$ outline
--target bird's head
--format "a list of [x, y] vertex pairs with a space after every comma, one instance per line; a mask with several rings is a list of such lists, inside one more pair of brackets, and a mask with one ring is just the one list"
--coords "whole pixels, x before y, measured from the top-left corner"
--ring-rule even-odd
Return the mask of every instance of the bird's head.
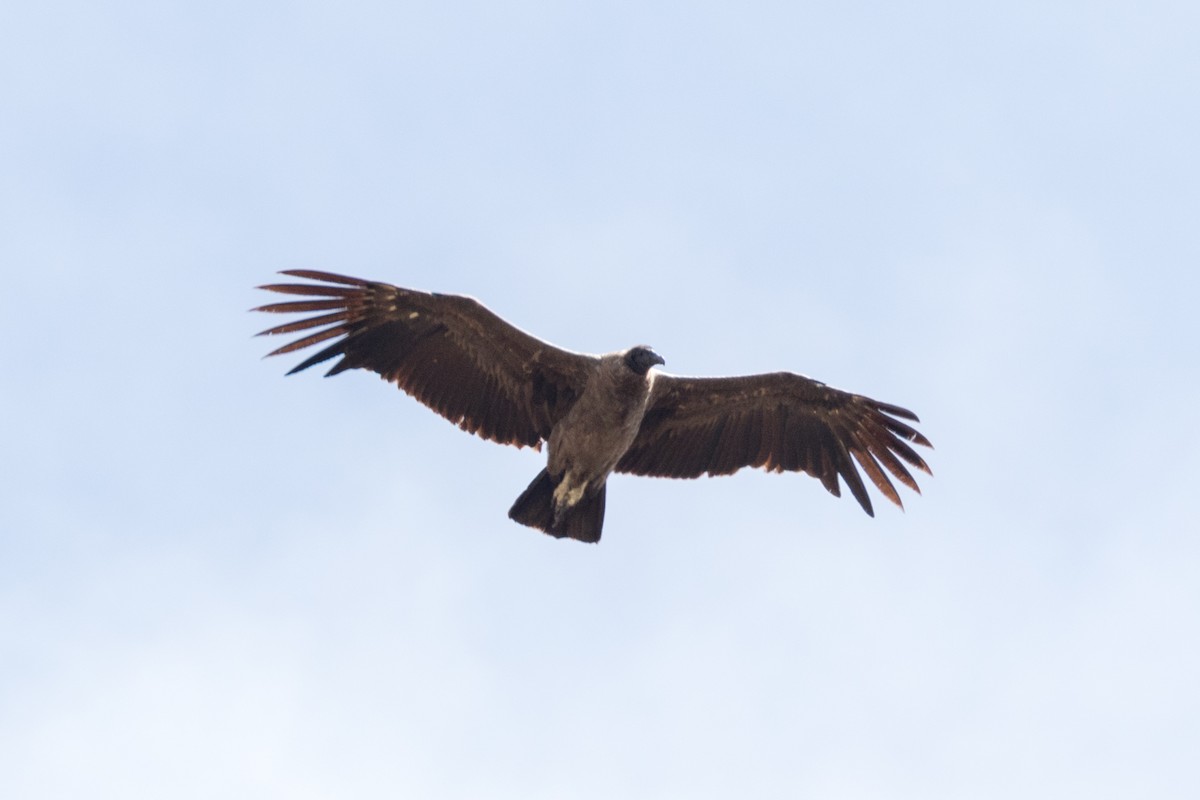
[[664, 365], [666, 361], [649, 347], [644, 345], [638, 345], [627, 350], [624, 356], [624, 363], [630, 370], [639, 375], [645, 375], [653, 365]]

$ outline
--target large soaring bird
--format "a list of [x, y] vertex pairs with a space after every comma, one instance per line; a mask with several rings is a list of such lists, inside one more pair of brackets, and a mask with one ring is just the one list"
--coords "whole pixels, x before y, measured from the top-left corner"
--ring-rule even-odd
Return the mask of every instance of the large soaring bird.
[[320, 329], [269, 353], [276, 356], [334, 340], [291, 370], [288, 375], [337, 357], [327, 376], [355, 368], [371, 370], [465, 430], [495, 442], [537, 448], [548, 443], [548, 463], [511, 507], [510, 518], [555, 536], [596, 543], [602, 534], [607, 478], [613, 472], [679, 478], [732, 474], [743, 467], [806, 472], [840, 497], [839, 476], [868, 515], [874, 513], [859, 467], [886, 498], [903, 507], [887, 472], [918, 494], [920, 490], [905, 463], [929, 474], [929, 467], [908, 442], [930, 447], [930, 441], [903, 420], [918, 421], [914, 413], [789, 372], [718, 378], [682, 377], [652, 369], [666, 362], [646, 345], [599, 356], [563, 350], [523, 332], [469, 297], [424, 292], [319, 271], [291, 270], [281, 274], [321, 282], [272, 284], [259, 288], [304, 299], [260, 306], [258, 312], [319, 314], [267, 329], [262, 336]]

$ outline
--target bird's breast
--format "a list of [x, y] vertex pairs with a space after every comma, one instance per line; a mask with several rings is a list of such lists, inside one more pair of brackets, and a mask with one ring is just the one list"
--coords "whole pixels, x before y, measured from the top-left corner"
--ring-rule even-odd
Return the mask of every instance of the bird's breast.
[[558, 475], [568, 471], [594, 478], [606, 476], [625, 453], [636, 436], [645, 411], [649, 393], [649, 383], [641, 378], [636, 381], [593, 379], [570, 411], [553, 430], [550, 438], [548, 465], [551, 473]]

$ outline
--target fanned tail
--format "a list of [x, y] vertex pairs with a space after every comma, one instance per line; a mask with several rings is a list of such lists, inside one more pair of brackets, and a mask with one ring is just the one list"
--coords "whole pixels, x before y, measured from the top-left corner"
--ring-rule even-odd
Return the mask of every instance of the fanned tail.
[[554, 492], [558, 482], [544, 468], [516, 500], [509, 512], [509, 517], [517, 522], [537, 529], [557, 538], [570, 538], [594, 544], [600, 540], [604, 517], [606, 486], [602, 486], [597, 493], [585, 496], [577, 505], [568, 510], [558, 526], [554, 526]]

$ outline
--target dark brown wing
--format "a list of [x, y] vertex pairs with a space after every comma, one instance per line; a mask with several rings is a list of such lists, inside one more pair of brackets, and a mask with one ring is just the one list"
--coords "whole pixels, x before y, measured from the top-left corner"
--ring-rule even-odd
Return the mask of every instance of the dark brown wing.
[[290, 353], [334, 338], [333, 342], [294, 367], [288, 375], [335, 357], [340, 357], [327, 376], [358, 367], [373, 371], [469, 432], [503, 444], [539, 446], [582, 391], [599, 359], [559, 349], [517, 329], [469, 297], [421, 292], [319, 271], [291, 270], [281, 274], [325, 282], [321, 284], [272, 284], [258, 288], [307, 299], [261, 306], [253, 310], [276, 313], [318, 312], [322, 313], [265, 330], [259, 335], [276, 335], [329, 326], [273, 351], [270, 355]]
[[855, 461], [884, 495], [902, 508], [898, 493], [880, 465], [914, 491], [920, 490], [903, 462], [930, 474], [928, 466], [907, 442], [933, 447], [927, 439], [900, 419], [919, 421], [911, 411], [839, 390], [797, 374], [784, 372], [731, 378], [693, 378], [656, 374], [649, 405], [636, 439], [616, 467], [616, 471], [640, 475], [681, 478], [731, 474], [743, 467], [761, 467], [773, 471], [802, 471], [819, 479], [828, 491], [840, 497], [839, 474], [855, 498], [871, 517], [874, 510]]

